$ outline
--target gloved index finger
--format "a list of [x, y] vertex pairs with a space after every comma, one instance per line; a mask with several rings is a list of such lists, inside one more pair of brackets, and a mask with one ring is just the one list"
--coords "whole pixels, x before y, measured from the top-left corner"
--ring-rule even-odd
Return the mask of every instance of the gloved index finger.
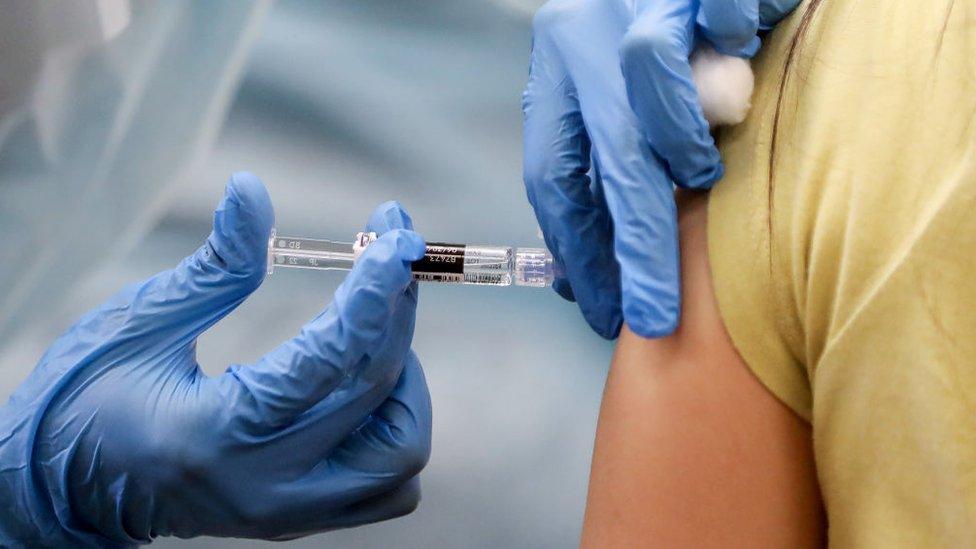
[[[414, 230], [412, 219], [399, 202], [395, 201], [387, 201], [376, 207], [370, 215], [365, 228], [366, 232], [373, 232], [380, 236], [392, 230], [399, 229]], [[405, 293], [406, 297], [415, 306], [418, 299], [418, 290], [416, 281], [410, 283]]]
[[[646, 338], [671, 334], [677, 325], [680, 313], [680, 290], [676, 208], [673, 196], [673, 185], [661, 160], [652, 150], [647, 129], [667, 122], [669, 131], [688, 132], [684, 119], [656, 109], [664, 99], [665, 107], [688, 113], [689, 97], [670, 88], [671, 82], [684, 80], [674, 75], [681, 62], [688, 73], [687, 57], [689, 45], [684, 41], [689, 32], [691, 11], [687, 5], [669, 0], [661, 0], [653, 5], [674, 8], [665, 10], [648, 9], [623, 33], [615, 14], [593, 14], [592, 24], [597, 27], [620, 30], [624, 35], [620, 50], [591, 48], [589, 43], [578, 43], [576, 54], [589, 56], [585, 65], [577, 67], [572, 71], [580, 93], [580, 105], [593, 146], [593, 156], [602, 180], [606, 203], [613, 219], [614, 251], [620, 267], [623, 318], [634, 332]], [[701, 162], [700, 158], [691, 165], [712, 170], [717, 162]], [[714, 151], [710, 141], [700, 143], [707, 152]], [[689, 141], [682, 135], [673, 142], [685, 144]], [[664, 57], [674, 61], [673, 67], [660, 60]], [[712, 180], [706, 172], [702, 184]], [[662, 122], [662, 115], [673, 117]], [[656, 100], [652, 107], [644, 104]]]
[[608, 338], [616, 337], [621, 323], [619, 273], [612, 251], [611, 221], [605, 207], [590, 191], [591, 181], [587, 174], [590, 167], [590, 141], [585, 128], [575, 86], [560, 56], [558, 44], [573, 36], [565, 27], [565, 13], [557, 11], [549, 5], [540, 10], [534, 21], [533, 45], [529, 78], [523, 98], [524, 126], [524, 181], [528, 198], [533, 207], [548, 246], [560, 268], [567, 276], [571, 290], [566, 289], [566, 279], [558, 279], [553, 286], [564, 298], [575, 298], [589, 324], [601, 335]]
[[[395, 345], [398, 349], [384, 349], [388, 354], [407, 353], [412, 335], [412, 322], [403, 326], [390, 324], [397, 310], [412, 279], [411, 263], [421, 258], [427, 248], [419, 234], [403, 229], [393, 229], [382, 235], [365, 249], [353, 269], [336, 292], [334, 300], [321, 314], [306, 325], [298, 336], [280, 346], [250, 367], [232, 366], [227, 373], [245, 389], [250, 398], [243, 406], [253, 406], [253, 410], [241, 409], [241, 413], [254, 412], [257, 421], [272, 426], [286, 424], [326, 396], [346, 378], [358, 374], [357, 368], [367, 367], [367, 356], [378, 352], [382, 345]], [[409, 306], [414, 307], [416, 302], [410, 299]]]
[[366, 232], [374, 232], [381, 235], [393, 229], [402, 229], [413, 230], [413, 222], [409, 215], [397, 201], [387, 201], [376, 207], [372, 213], [366, 225]]

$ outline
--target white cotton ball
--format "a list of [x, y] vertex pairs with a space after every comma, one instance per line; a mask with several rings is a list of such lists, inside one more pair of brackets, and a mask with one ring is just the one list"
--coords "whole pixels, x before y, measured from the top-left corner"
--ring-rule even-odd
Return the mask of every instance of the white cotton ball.
[[711, 127], [738, 124], [744, 120], [751, 106], [751, 97], [754, 86], [754, 77], [748, 60], [739, 57], [726, 55], [717, 52], [709, 46], [701, 45], [694, 50], [691, 59], [692, 77], [697, 89], [705, 117]]

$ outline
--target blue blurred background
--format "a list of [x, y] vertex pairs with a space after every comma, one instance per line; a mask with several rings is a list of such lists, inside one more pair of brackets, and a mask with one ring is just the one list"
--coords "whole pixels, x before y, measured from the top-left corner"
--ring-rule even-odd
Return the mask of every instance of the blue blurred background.
[[[278, 230], [284, 234], [351, 240], [377, 202], [397, 198], [413, 216], [417, 229], [431, 240], [539, 246], [537, 228], [521, 184], [521, 91], [526, 80], [531, 16], [542, 0], [476, 0], [256, 1], [152, 2], [128, 7], [118, 35], [104, 45], [42, 61], [40, 94], [34, 92], [33, 115], [7, 117], [0, 129], [0, 339], [0, 398], [5, 399], [33, 366], [46, 346], [81, 314], [126, 284], [173, 265], [203, 242], [227, 178], [234, 170], [251, 170], [265, 181], [275, 204]], [[578, 543], [595, 422], [611, 346], [590, 332], [574, 307], [547, 290], [442, 286], [423, 285], [415, 345], [426, 370], [434, 405], [434, 451], [423, 477], [423, 502], [416, 513], [394, 521], [290, 542], [294, 547], [567, 547]], [[280, 270], [270, 277], [253, 297], [199, 341], [198, 360], [209, 374], [218, 374], [231, 362], [251, 362], [295, 332], [327, 303], [342, 274]], [[192, 547], [267, 546], [261, 542], [199, 538], [188, 542], [161, 539], [158, 545], [184, 544]], [[59, 90], [70, 89], [69, 107], [54, 110]], [[103, 6], [127, 0], [92, 0]]]

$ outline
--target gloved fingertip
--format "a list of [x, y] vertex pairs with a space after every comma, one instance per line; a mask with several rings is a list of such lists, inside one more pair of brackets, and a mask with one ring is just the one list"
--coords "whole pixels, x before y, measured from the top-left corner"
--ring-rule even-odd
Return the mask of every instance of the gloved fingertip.
[[552, 285], [553, 290], [562, 298], [570, 302], [577, 302], [569, 280], [564, 278], [555, 279]]
[[372, 213], [367, 223], [366, 228], [366, 232], [374, 232], [380, 235], [390, 230], [397, 229], [405, 229], [412, 230], [413, 226], [412, 219], [399, 202], [395, 201], [387, 201], [376, 207]]
[[681, 188], [696, 190], [710, 190], [724, 176], [725, 170], [724, 165], [721, 161], [717, 148], [715, 148], [715, 156], [717, 160], [704, 162], [693, 171], [687, 170], [688, 175], [675, 175], [674, 183]]
[[274, 223], [274, 212], [270, 197], [263, 183], [255, 176], [248, 172], [235, 172], [225, 186], [223, 198], [215, 211], [213, 229], [209, 241], [214, 251], [229, 271], [255, 274], [264, 272], [267, 249], [267, 241]]
[[416, 261], [424, 257], [426, 250], [426, 243], [423, 237], [411, 230], [405, 229], [396, 229], [398, 236], [398, 250], [402, 253], [405, 260], [412, 261]]
[[422, 237], [413, 231], [405, 229], [392, 229], [368, 245], [356, 262], [356, 266], [350, 276], [355, 279], [365, 276], [369, 279], [380, 281], [385, 281], [383, 285], [389, 290], [393, 289], [390, 285], [406, 287], [410, 280], [410, 263], [423, 257], [426, 250], [426, 245]]
[[598, 328], [594, 328], [598, 335], [607, 340], [613, 340], [618, 337], [623, 323], [619, 317], [615, 320], [613, 320]]
[[240, 171], [233, 174], [225, 187], [225, 198], [235, 202], [262, 227], [267, 227], [269, 232], [274, 223], [274, 213], [270, 197], [266, 187], [257, 176], [249, 172]]
[[676, 312], [672, 314], [668, 314], [652, 316], [645, 313], [637, 314], [625, 314], [626, 322], [631, 331], [640, 336], [646, 338], [659, 338], [668, 336], [673, 334], [679, 326], [680, 314]]
[[376, 512], [375, 520], [388, 520], [398, 518], [409, 514], [415, 511], [421, 503], [421, 486], [419, 477], [415, 476], [402, 484], [384, 496], [382, 504]]
[[623, 316], [619, 304], [615, 303], [606, 303], [595, 309], [591, 308], [584, 311], [584, 317], [593, 330], [604, 339], [612, 340], [618, 337], [623, 321]]

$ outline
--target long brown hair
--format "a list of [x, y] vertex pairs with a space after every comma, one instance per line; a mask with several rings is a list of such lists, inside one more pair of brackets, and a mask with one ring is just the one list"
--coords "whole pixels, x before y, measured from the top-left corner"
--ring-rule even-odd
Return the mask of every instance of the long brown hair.
[[804, 13], [790, 44], [784, 67], [783, 77], [780, 81], [779, 90], [773, 121], [768, 169], [768, 212], [767, 219], [769, 235], [770, 257], [770, 268], [772, 265], [772, 222], [775, 176], [774, 167], [777, 151], [778, 133], [786, 88], [792, 73], [792, 69], [798, 54], [799, 48], [809, 28], [817, 10], [824, 0], [811, 0]]

